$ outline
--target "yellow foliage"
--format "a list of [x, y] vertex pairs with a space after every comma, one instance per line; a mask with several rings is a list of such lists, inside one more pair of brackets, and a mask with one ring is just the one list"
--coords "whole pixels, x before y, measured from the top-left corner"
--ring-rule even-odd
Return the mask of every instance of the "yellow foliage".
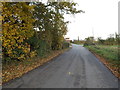
[[[17, 58], [21, 60], [22, 58], [22, 60], [26, 58], [27, 57], [29, 57], [30, 53], [30, 46], [26, 43], [24, 43], [25, 40], [31, 37], [34, 33], [33, 29], [33, 25], [32, 25], [35, 20], [33, 19], [32, 18], [33, 6], [31, 5], [26, 4], [25, 2], [12, 3], [6, 2], [1, 3], [3, 4], [2, 17], [0, 16], [0, 20], [2, 18], [3, 22], [2, 27], [2, 35], [3, 33], [2, 42], [3, 50], [5, 50], [4, 54], [6, 54], [12, 58]], [[20, 22], [25, 22], [23, 23]]]
[[33, 56], [37, 55], [36, 51], [32, 51], [30, 54], [30, 57], [35, 57]]

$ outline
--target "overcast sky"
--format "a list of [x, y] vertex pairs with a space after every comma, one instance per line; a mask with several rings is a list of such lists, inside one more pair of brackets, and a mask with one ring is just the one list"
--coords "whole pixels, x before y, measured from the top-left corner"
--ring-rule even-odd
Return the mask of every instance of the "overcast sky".
[[67, 37], [68, 37], [73, 40], [78, 38], [78, 35], [80, 39], [83, 39], [89, 36], [93, 36], [93, 34], [95, 38], [100, 37], [104, 39], [108, 37], [110, 33], [111, 34], [115, 34], [113, 33], [118, 32], [118, 1], [120, 1], [120, 0], [73, 0], [73, 1], [78, 3], [80, 5], [76, 7], [78, 8], [76, 9], [80, 9], [86, 12], [84, 13], [78, 14], [74, 16], [70, 15], [65, 15], [65, 19], [66, 21], [68, 20], [72, 22], [68, 24], [68, 32], [66, 36]]

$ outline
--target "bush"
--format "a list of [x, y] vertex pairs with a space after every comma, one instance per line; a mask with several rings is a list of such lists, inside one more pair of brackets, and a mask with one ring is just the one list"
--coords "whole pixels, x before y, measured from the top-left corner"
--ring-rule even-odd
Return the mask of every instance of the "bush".
[[31, 50], [32, 51], [36, 51], [37, 55], [37, 56], [41, 56], [41, 57], [45, 56], [45, 55], [49, 50], [50, 52], [50, 50], [49, 46], [45, 40], [42, 40], [38, 38], [36, 34], [33, 34], [35, 35], [28, 40], [26, 41], [30, 44], [31, 48], [30, 46]]
[[70, 44], [70, 43], [64, 41], [62, 47], [62, 49], [69, 48]]

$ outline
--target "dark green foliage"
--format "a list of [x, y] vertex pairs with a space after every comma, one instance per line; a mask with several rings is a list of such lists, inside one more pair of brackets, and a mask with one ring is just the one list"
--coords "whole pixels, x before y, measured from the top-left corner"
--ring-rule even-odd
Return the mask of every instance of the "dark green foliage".
[[89, 38], [85, 38], [84, 46], [93, 45], [95, 45], [94, 41], [94, 37], [87, 37]]
[[63, 50], [64, 48], [68, 48], [70, 45], [70, 43], [69, 43], [65, 41], [64, 41], [62, 46]]

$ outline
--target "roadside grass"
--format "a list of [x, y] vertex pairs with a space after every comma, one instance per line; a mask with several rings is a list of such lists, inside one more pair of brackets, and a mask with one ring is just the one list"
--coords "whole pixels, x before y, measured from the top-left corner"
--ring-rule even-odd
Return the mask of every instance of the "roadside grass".
[[26, 73], [44, 64], [45, 63], [49, 62], [51, 60], [55, 57], [64, 52], [70, 49], [71, 48], [67, 48], [65, 49], [52, 51], [49, 53], [44, 57], [40, 58], [41, 57], [36, 57], [25, 61], [23, 62], [18, 62], [18, 61], [10, 63], [11, 64], [2, 65], [2, 84], [3, 84], [13, 79], [20, 77]]
[[120, 58], [119, 54], [120, 56], [119, 50], [120, 52], [120, 47], [119, 49], [120, 46], [114, 45], [109, 46], [111, 45], [90, 45], [88, 46], [84, 46], [87, 48], [92, 52], [96, 54], [105, 59], [105, 61], [102, 63], [106, 64], [104, 62], [107, 62], [108, 66], [113, 70], [111, 71], [118, 73], [118, 75], [117, 75], [120, 79], [120, 60], [119, 56]]
[[87, 48], [93, 51], [103, 57], [107, 59], [108, 60], [116, 60], [117, 62], [118, 58], [118, 48], [111, 46], [104, 46], [100, 45], [98, 46], [87, 46]]

